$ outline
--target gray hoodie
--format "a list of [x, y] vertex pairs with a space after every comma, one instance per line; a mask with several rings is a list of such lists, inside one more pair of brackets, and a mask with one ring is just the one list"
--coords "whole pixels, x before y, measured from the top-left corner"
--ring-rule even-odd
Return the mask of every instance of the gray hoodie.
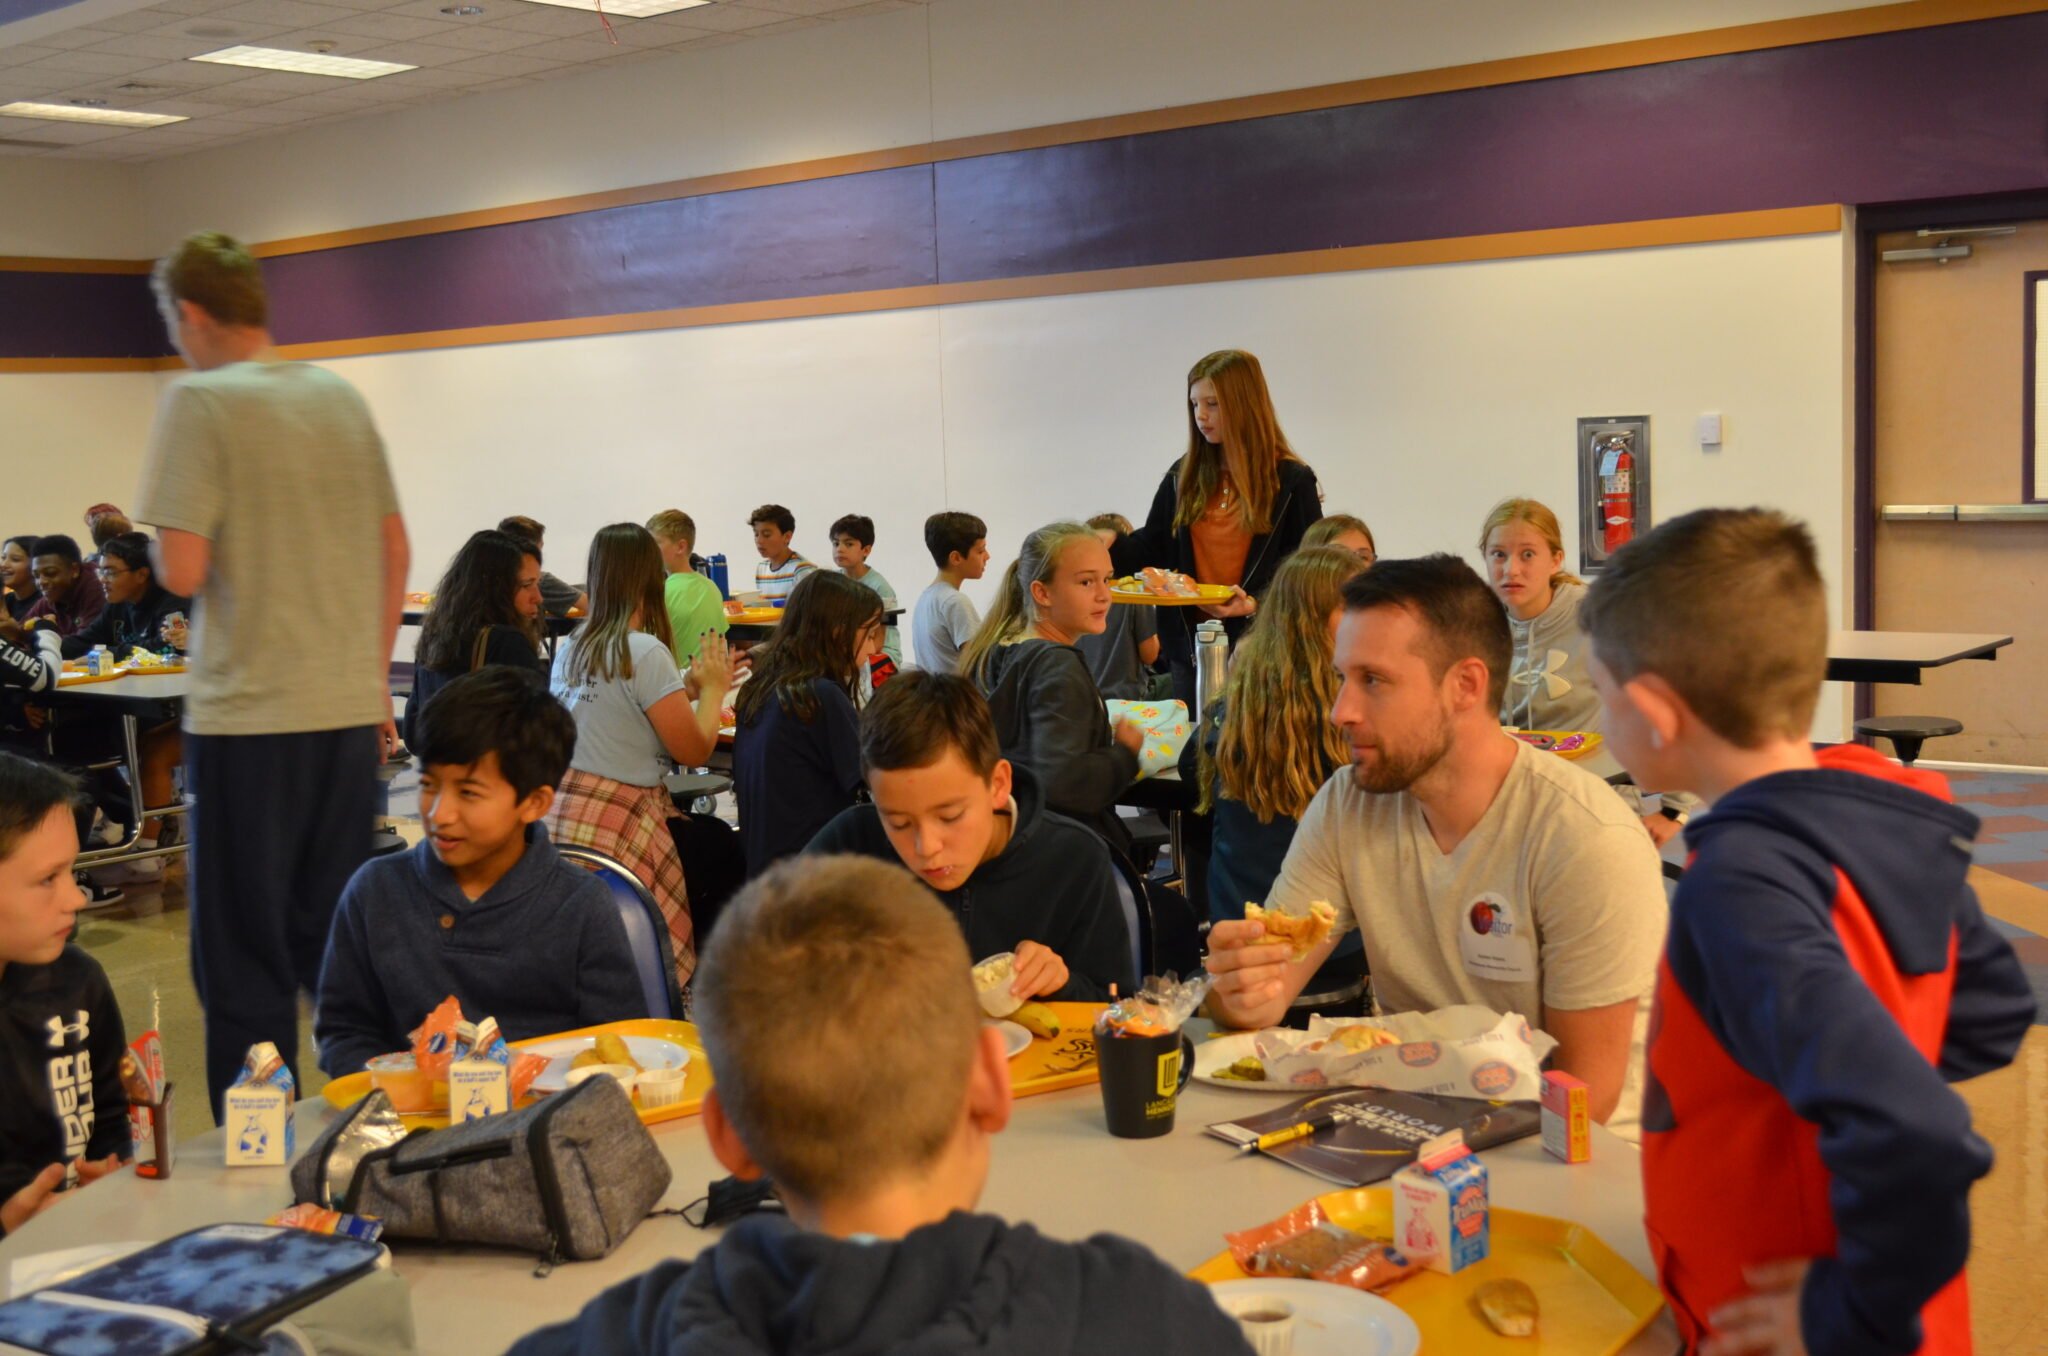
[[1600, 729], [1600, 705], [1586, 665], [1588, 640], [1578, 627], [1578, 611], [1587, 591], [1584, 584], [1575, 581], [1557, 585], [1547, 610], [1527, 622], [1507, 615], [1515, 649], [1499, 716], [1503, 723], [1523, 729], [1577, 731], [1592, 731]]

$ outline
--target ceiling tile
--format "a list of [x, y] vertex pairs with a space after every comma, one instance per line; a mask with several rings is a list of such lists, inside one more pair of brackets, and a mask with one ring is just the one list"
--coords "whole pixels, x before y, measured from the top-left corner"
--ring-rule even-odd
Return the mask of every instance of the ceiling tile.
[[750, 38], [770, 36], [776, 34], [823, 26], [829, 20], [818, 17], [794, 17], [774, 24], [746, 30], [744, 35]]
[[237, 4], [240, 0], [165, 0], [165, 2], [154, 6], [151, 12], [160, 16], [175, 16], [198, 17]]
[[267, 94], [275, 99], [326, 92], [333, 81], [342, 77], [326, 77], [294, 72], [274, 72], [266, 71], [240, 82], [232, 88], [244, 94], [254, 93]]
[[245, 19], [252, 22], [275, 24], [290, 27], [314, 27], [350, 17], [353, 11], [340, 6], [313, 2], [309, 0], [245, 0], [247, 2], [216, 12], [223, 19]]
[[457, 24], [446, 21], [433, 21], [416, 17], [380, 12], [353, 15], [325, 26], [339, 33], [391, 41], [417, 40], [460, 30]]
[[923, 8], [917, 0], [857, 0], [852, 5], [832, 11], [829, 17], [836, 21], [866, 16], [872, 14]]
[[[485, 26], [467, 27], [440, 25], [437, 32], [419, 39], [425, 44], [473, 53], [512, 51], [547, 41], [546, 37], [529, 32]], [[591, 22], [594, 28], [596, 21], [592, 15]]]
[[0, 46], [0, 69], [44, 61], [53, 56], [60, 54], [60, 49], [56, 49], [30, 45]]
[[548, 68], [556, 63], [526, 58], [515, 54], [496, 53], [481, 55], [447, 65], [447, 69], [474, 72], [500, 78], [513, 78], [527, 76]]
[[658, 17], [623, 23], [615, 22], [614, 29], [622, 46], [638, 48], [668, 47], [708, 35], [712, 30], [692, 26], [676, 20], [671, 16]]
[[225, 20], [217, 17], [188, 15], [179, 17], [150, 31], [145, 36], [162, 38], [203, 40], [212, 43], [215, 47], [244, 43], [261, 44], [288, 30], [277, 25]]
[[70, 72], [97, 76], [125, 74], [144, 68], [155, 63], [147, 59], [86, 51], [56, 52], [36, 63], [39, 69]]
[[536, 59], [577, 65], [635, 53], [644, 49], [625, 47], [590, 39], [563, 39], [551, 41], [544, 40], [537, 45], [520, 49], [520, 56]]
[[119, 31], [90, 27], [81, 27], [42, 35], [37, 41], [38, 46], [59, 50], [70, 50], [91, 47], [101, 42], [122, 36]]
[[[574, 37], [584, 35], [594, 29], [602, 32], [596, 14], [548, 6], [508, 3], [504, 0], [495, 0], [485, 5], [489, 27], [531, 33], [552, 37]], [[496, 10], [513, 9], [519, 11], [502, 18], [495, 17]], [[614, 18], [615, 27], [629, 26], [633, 21], [622, 22]]]
[[482, 73], [470, 71], [458, 71], [437, 67], [423, 67], [414, 71], [398, 73], [381, 79], [375, 84], [389, 88], [427, 91], [463, 89], [491, 82], [495, 77]]
[[183, 60], [227, 45], [222, 40], [188, 36], [164, 36], [152, 34], [130, 34], [114, 38], [94, 46], [91, 51], [127, 56], [151, 58], [150, 64], [167, 61]]
[[164, 23], [167, 17], [150, 8], [113, 15], [103, 15], [93, 19], [90, 26], [122, 33], [145, 32]]
[[132, 74], [131, 79], [175, 88], [184, 87], [203, 88], [240, 82], [252, 78], [251, 68], [187, 61], [147, 67]]
[[686, 20], [689, 26], [711, 31], [739, 31], [782, 21], [789, 16], [780, 12], [763, 9], [754, 9], [742, 4], [730, 3], [696, 7], [676, 14], [642, 22], [659, 22], [663, 19]]
[[[360, 36], [331, 26], [290, 31], [266, 40], [260, 45], [292, 51], [306, 51], [321, 50], [341, 55], [361, 55], [372, 48], [384, 45], [385, 39], [369, 36]], [[314, 43], [331, 44], [317, 49]]]

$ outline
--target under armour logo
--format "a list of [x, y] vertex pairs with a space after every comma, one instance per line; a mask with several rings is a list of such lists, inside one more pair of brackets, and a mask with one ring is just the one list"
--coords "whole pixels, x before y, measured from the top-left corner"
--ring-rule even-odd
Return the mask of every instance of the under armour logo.
[[88, 1012], [81, 1009], [76, 1011], [77, 1021], [73, 1023], [65, 1023], [60, 1016], [53, 1016], [47, 1019], [46, 1026], [49, 1033], [48, 1047], [59, 1050], [65, 1045], [67, 1035], [75, 1036], [82, 1044], [89, 1036]]
[[1533, 655], [1511, 672], [1511, 680], [1521, 685], [1533, 688], [1540, 683], [1547, 699], [1558, 699], [1573, 690], [1573, 684], [1560, 676], [1558, 671], [1569, 661], [1569, 655], [1564, 651], [1553, 649], [1547, 651], [1542, 664], [1535, 663]]

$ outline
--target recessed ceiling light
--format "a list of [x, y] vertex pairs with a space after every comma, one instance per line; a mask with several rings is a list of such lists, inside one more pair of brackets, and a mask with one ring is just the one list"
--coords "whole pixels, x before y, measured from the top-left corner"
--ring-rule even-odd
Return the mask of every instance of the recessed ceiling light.
[[605, 15], [630, 18], [646, 18], [693, 8], [708, 4], [713, 0], [533, 0], [533, 2], [589, 11], [600, 11]]
[[479, 5], [470, 5], [466, 4], [443, 7], [439, 10], [443, 14], [458, 17], [471, 17], [483, 14], [485, 9]]
[[197, 61], [296, 73], [364, 80], [416, 69], [413, 65], [323, 54], [243, 45], [232, 47], [190, 58]]
[[190, 120], [182, 115], [155, 114], [103, 108], [21, 101], [0, 104], [0, 116], [89, 123], [139, 128], [154, 127]]

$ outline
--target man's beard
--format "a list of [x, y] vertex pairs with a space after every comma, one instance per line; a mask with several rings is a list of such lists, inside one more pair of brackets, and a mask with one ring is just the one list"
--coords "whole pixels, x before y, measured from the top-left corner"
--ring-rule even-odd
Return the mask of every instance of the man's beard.
[[1384, 744], [1378, 748], [1378, 761], [1369, 768], [1354, 757], [1351, 776], [1358, 789], [1371, 794], [1394, 794], [1408, 790], [1415, 782], [1430, 772], [1447, 756], [1453, 745], [1451, 724], [1440, 710], [1433, 729], [1417, 747], [1400, 754], [1391, 753]]

